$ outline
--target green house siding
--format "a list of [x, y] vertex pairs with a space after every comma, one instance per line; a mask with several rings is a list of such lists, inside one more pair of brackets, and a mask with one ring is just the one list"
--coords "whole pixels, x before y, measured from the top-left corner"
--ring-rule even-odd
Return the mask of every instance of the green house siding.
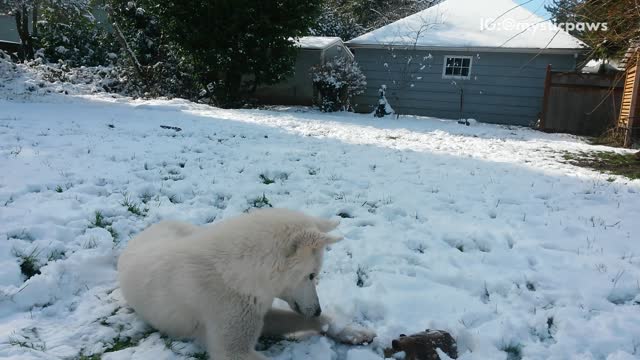
[[[387, 86], [387, 100], [398, 113], [453, 119], [460, 119], [461, 89], [464, 95], [462, 116], [484, 122], [518, 125], [530, 125], [538, 119], [542, 104], [547, 64], [551, 64], [555, 70], [572, 71], [577, 66], [574, 55], [565, 55], [526, 53], [408, 50], [396, 50], [353, 48], [356, 59], [367, 78], [367, 91], [356, 99], [357, 110], [361, 112], [372, 112], [378, 101], [378, 90], [383, 85]], [[469, 79], [455, 79], [443, 78], [445, 56], [468, 56], [472, 58], [472, 62]]]

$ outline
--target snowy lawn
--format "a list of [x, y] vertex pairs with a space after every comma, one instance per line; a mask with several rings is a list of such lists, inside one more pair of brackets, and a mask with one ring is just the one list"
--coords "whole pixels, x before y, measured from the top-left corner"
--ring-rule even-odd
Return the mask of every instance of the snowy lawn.
[[[174, 341], [146, 327], [126, 306], [117, 287], [115, 265], [118, 254], [131, 236], [161, 219], [176, 218], [203, 225], [266, 204], [303, 210], [312, 214], [343, 219], [338, 230], [347, 238], [328, 251], [319, 291], [324, 310], [373, 328], [380, 335], [372, 345], [359, 348], [340, 346], [320, 336], [276, 343], [264, 353], [276, 359], [359, 360], [379, 359], [393, 337], [430, 328], [450, 331], [458, 341], [461, 359], [632, 359], [640, 357], [640, 183], [564, 164], [563, 153], [602, 150], [573, 137], [484, 124], [465, 127], [451, 121], [422, 118], [381, 119], [355, 114], [331, 115], [297, 109], [266, 111], [222, 110], [180, 101], [138, 101], [98, 95], [34, 97], [29, 102], [0, 100], [0, 359], [166, 359], [203, 358], [202, 349], [188, 342]], [[161, 125], [181, 127], [182, 131], [163, 129]]]

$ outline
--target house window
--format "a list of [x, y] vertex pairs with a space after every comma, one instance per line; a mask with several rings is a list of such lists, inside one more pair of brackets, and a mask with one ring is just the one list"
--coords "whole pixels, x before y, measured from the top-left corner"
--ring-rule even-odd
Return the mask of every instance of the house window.
[[472, 61], [472, 57], [468, 56], [445, 56], [444, 66], [443, 71], [443, 79], [469, 79], [471, 74]]

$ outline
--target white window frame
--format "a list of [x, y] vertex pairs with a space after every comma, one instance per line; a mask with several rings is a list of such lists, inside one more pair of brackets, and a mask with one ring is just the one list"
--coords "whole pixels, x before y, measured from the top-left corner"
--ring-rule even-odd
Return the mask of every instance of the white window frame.
[[[473, 65], [473, 57], [471, 56], [453, 55], [445, 55], [444, 58], [442, 77], [444, 79], [470, 80], [472, 71]], [[447, 64], [447, 60], [450, 58], [468, 59], [470, 60], [469, 67], [469, 72], [467, 76], [457, 75], [448, 75], [446, 74]]]

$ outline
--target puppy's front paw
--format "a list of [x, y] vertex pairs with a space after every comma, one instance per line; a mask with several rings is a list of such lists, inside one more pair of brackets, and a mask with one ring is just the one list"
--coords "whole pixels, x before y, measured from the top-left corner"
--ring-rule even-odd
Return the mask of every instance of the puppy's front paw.
[[371, 343], [376, 336], [376, 334], [374, 331], [358, 326], [347, 326], [339, 330], [336, 334], [329, 331], [328, 335], [335, 340], [342, 343], [356, 345]]

